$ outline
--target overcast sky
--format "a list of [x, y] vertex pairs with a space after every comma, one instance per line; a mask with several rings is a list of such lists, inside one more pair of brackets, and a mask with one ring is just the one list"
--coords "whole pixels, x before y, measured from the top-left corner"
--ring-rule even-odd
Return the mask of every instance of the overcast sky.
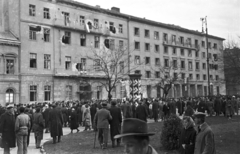
[[201, 31], [202, 24], [199, 18], [207, 16], [208, 26], [208, 30], [209, 34], [221, 37], [227, 40], [237, 40], [237, 36], [240, 36], [240, 0], [75, 0], [77, 1], [94, 6], [99, 5], [105, 9], [111, 9], [112, 6], [119, 7], [121, 12], [127, 14], [139, 17], [144, 17], [148, 19], [164, 23], [172, 24], [176, 25], [193, 30]]

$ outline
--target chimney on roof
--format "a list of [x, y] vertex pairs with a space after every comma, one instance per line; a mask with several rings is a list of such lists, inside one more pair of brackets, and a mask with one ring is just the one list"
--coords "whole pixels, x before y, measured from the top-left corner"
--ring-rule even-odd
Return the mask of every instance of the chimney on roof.
[[114, 7], [112, 7], [111, 10], [112, 11], [120, 13], [120, 8]]
[[96, 5], [97, 8], [100, 8], [100, 5]]

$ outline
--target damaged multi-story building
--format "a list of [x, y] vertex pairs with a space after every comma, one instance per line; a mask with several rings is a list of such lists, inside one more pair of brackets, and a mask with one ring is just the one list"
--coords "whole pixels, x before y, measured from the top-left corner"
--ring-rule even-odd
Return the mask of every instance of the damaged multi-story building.
[[[129, 59], [133, 61], [130, 66], [125, 68], [124, 72], [129, 74], [138, 73], [142, 74], [142, 91], [143, 97], [160, 97], [162, 92], [160, 88], [154, 86], [159, 80], [160, 73], [157, 68], [160, 66], [168, 67], [169, 63], [176, 60], [179, 64], [178, 71], [182, 71], [182, 75], [183, 81], [175, 83], [170, 91], [169, 96], [175, 98], [186, 96], [203, 96], [208, 94], [207, 83], [206, 43], [204, 34], [200, 32], [187, 29], [177, 26], [149, 20], [125, 14], [120, 12], [120, 8], [112, 7], [111, 10], [101, 8], [99, 5], [92, 6], [71, 0], [0, 0], [0, 103], [18, 103], [41, 102], [68, 100], [97, 99], [107, 99], [107, 92], [98, 81], [106, 80], [104, 76], [98, 73], [93, 70], [89, 71], [88, 66], [98, 65], [96, 61], [91, 61], [84, 56], [92, 50], [101, 48], [103, 46], [126, 45], [129, 53]], [[208, 35], [209, 54], [211, 66], [210, 73], [212, 94], [225, 94], [225, 82], [217, 82], [225, 76], [217, 68], [217, 61], [215, 61], [213, 55], [217, 55], [222, 47], [223, 38]], [[113, 98], [120, 98], [125, 97], [124, 87], [120, 81], [112, 91]], [[188, 77], [187, 83], [183, 80]]]

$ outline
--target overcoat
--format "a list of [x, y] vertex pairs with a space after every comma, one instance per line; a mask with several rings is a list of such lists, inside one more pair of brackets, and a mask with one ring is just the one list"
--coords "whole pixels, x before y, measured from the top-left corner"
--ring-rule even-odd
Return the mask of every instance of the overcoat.
[[105, 108], [101, 108], [103, 109], [98, 110], [96, 114], [95, 115], [94, 121], [95, 125], [96, 126], [98, 127], [96, 128], [109, 128], [109, 120], [113, 119], [112, 118], [110, 112], [110, 111]]
[[146, 107], [141, 104], [139, 104], [136, 109], [136, 118], [144, 121], [147, 122], [148, 113]]
[[216, 154], [215, 146], [214, 135], [211, 128], [210, 127], [206, 122], [204, 122], [201, 127], [201, 128], [200, 132], [197, 132], [197, 134], [196, 138], [194, 154]]
[[218, 97], [214, 102], [214, 109], [217, 114], [221, 113], [220, 112], [221, 106], [221, 101]]
[[94, 117], [97, 111], [97, 104], [92, 104], [92, 106], [90, 107], [91, 121], [92, 124], [95, 129], [94, 121]]
[[43, 135], [45, 124], [45, 123], [42, 113], [34, 113], [33, 116], [33, 128], [32, 128], [34, 133], [36, 134], [34, 135], [38, 137], [38, 139], [43, 139]]
[[200, 101], [196, 106], [196, 110], [199, 112], [201, 112], [205, 113], [206, 107], [206, 103], [204, 101]]
[[109, 110], [112, 117], [112, 120], [110, 120], [110, 129], [111, 139], [113, 140], [115, 135], [121, 134], [120, 133], [121, 129], [122, 117], [121, 113], [121, 109], [115, 106], [112, 106]]
[[74, 129], [78, 129], [79, 123], [78, 124], [79, 119], [78, 121], [78, 116], [76, 111], [72, 111], [70, 117], [70, 122], [71, 120], [70, 125], [70, 129], [73, 130]]
[[0, 133], [2, 133], [2, 146], [1, 146], [2, 148], [9, 147], [11, 148], [16, 147], [16, 143], [15, 128], [15, 117], [12, 113], [6, 112], [2, 114], [0, 118]]
[[50, 129], [51, 137], [62, 136], [63, 134], [62, 125], [63, 127], [63, 117], [60, 109], [59, 109], [55, 107], [55, 108], [52, 109], [49, 113], [49, 117]]
[[193, 117], [194, 113], [194, 109], [190, 106], [187, 106], [187, 108], [184, 115], [187, 116]]
[[230, 100], [229, 99], [226, 103], [226, 114], [229, 115], [234, 115], [234, 108], [233, 105], [234, 107], [234, 102]]
[[[180, 154], [194, 154], [194, 150], [196, 137], [196, 131], [193, 127], [193, 126], [190, 127], [186, 129], [184, 127], [181, 133], [180, 142]], [[182, 145], [183, 144], [187, 145], [185, 146], [185, 150]]]
[[49, 113], [51, 109], [50, 108], [46, 108], [43, 113], [43, 115], [42, 113], [45, 123], [45, 127], [48, 128], [49, 126]]
[[159, 108], [159, 102], [158, 101], [154, 101], [152, 105], [152, 109], [153, 115], [154, 120], [158, 120]]

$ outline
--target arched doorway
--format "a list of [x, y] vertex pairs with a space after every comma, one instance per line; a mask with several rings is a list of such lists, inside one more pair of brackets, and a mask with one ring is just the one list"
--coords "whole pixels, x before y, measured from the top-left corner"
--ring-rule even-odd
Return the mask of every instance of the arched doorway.
[[8, 89], [6, 90], [5, 99], [6, 103], [14, 103], [14, 90], [12, 89]]
[[80, 100], [91, 100], [92, 99], [92, 95], [91, 86], [89, 83], [85, 82], [83, 83], [81, 83], [79, 87], [79, 94]]

